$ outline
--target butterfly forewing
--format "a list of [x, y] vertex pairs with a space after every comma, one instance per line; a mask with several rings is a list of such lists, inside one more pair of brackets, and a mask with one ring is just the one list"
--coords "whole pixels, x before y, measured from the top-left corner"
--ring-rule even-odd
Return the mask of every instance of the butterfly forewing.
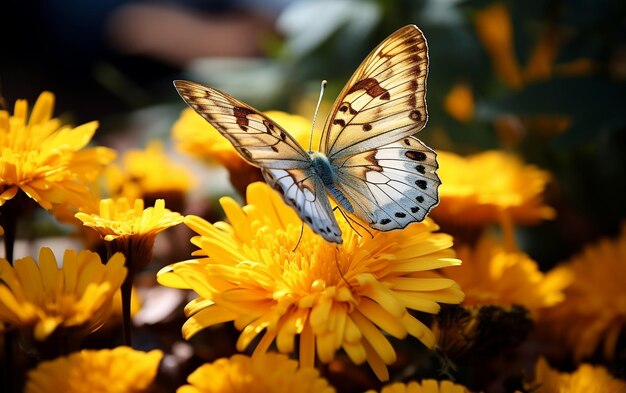
[[413, 24], [399, 30], [386, 39], [368, 55], [339, 95], [326, 122], [322, 139], [322, 151], [332, 160], [358, 153], [392, 143], [415, 133], [423, 128], [427, 120], [427, 114], [425, 98], [428, 67], [427, 44], [421, 31]]
[[281, 168], [286, 169], [305, 168], [311, 165], [309, 156], [293, 137], [288, 134], [284, 129], [257, 110], [227, 94], [203, 85], [186, 81], [175, 81], [174, 84], [182, 98], [195, 110], [218, 130], [225, 137], [229, 140], [244, 159], [253, 165], [265, 168]]

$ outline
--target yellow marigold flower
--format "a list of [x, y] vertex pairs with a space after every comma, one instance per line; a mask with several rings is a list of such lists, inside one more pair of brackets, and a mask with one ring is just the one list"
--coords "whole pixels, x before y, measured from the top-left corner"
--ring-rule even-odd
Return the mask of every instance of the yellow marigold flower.
[[[442, 381], [432, 380], [424, 380], [420, 382], [413, 381], [406, 383], [395, 383], [384, 386], [380, 392], [381, 393], [470, 393], [469, 389], [464, 386], [446, 380]], [[365, 393], [377, 393], [373, 390], [369, 390]]]
[[49, 92], [43, 92], [37, 100], [29, 117], [27, 100], [16, 100], [13, 116], [4, 110], [0, 110], [0, 146], [2, 155], [0, 161], [0, 207], [15, 196], [21, 190], [45, 209], [50, 210], [54, 207], [72, 208], [76, 210], [92, 205], [95, 198], [88, 186], [115, 157], [115, 151], [104, 147], [85, 148], [93, 136], [98, 125], [95, 121], [73, 128], [69, 126], [62, 126], [60, 120], [52, 117], [55, 96]]
[[544, 358], [540, 358], [536, 364], [534, 381], [526, 384], [526, 388], [530, 391], [538, 393], [626, 393], [626, 382], [618, 379], [610, 375], [604, 367], [585, 364], [580, 365], [576, 371], [572, 373], [561, 373], [551, 368]]
[[549, 272], [549, 276], [572, 275], [571, 284], [564, 290], [565, 300], [544, 313], [548, 328], [553, 329], [555, 335], [566, 341], [568, 348], [572, 348], [575, 358], [579, 360], [594, 353], [599, 346], [603, 347], [604, 356], [609, 359], [613, 358], [619, 337], [626, 327], [626, 291], [624, 291], [624, 277], [626, 277], [626, 225], [621, 234], [615, 241], [606, 239], [594, 245], [588, 247], [579, 255]]
[[446, 96], [444, 100], [444, 108], [451, 117], [460, 122], [468, 122], [473, 118], [475, 105], [472, 91], [469, 85], [465, 83], [457, 83]]
[[434, 218], [443, 224], [467, 226], [478, 226], [496, 222], [501, 222], [504, 216], [516, 223], [527, 224], [535, 223], [543, 219], [552, 219], [555, 214], [552, 208], [544, 204], [542, 194], [550, 178], [550, 173], [530, 165], [526, 165], [514, 155], [498, 151], [489, 151], [465, 157], [448, 152], [438, 151], [438, 159], [440, 167], [438, 173], [442, 181], [440, 191], [440, 204], [432, 213]]
[[273, 353], [267, 353], [251, 357], [240, 355], [219, 359], [212, 363], [203, 365], [193, 372], [188, 378], [189, 385], [181, 386], [176, 393], [279, 393], [286, 392], [319, 393], [331, 393], [335, 391], [315, 368], [298, 368], [298, 362], [290, 359], [285, 355]]
[[195, 252], [199, 258], [174, 264], [159, 272], [158, 278], [161, 285], [193, 289], [201, 296], [187, 305], [186, 313], [189, 318], [183, 327], [183, 336], [188, 339], [200, 330], [218, 323], [232, 321], [242, 333], [236, 346], [242, 352], [259, 334], [265, 332], [254, 353], [264, 353], [273, 341], [281, 353], [294, 351], [296, 335], [300, 335], [300, 363], [305, 367], [313, 367], [316, 353], [322, 362], [330, 362], [338, 349], [343, 348], [353, 362], [360, 364], [367, 361], [381, 380], [389, 379], [386, 366], [396, 361], [395, 351], [381, 330], [396, 338], [405, 338], [408, 334], [418, 338], [430, 349], [436, 343], [432, 332], [421, 322], [410, 314], [409, 309], [436, 314], [440, 308], [439, 303], [459, 303], [464, 296], [455, 282], [440, 276], [432, 270], [460, 264], [451, 248], [452, 238], [447, 234], [432, 233], [439, 228], [430, 220], [396, 231], [375, 233], [372, 238], [366, 233], [361, 238], [338, 216], [343, 234], [343, 245], [328, 243], [310, 230], [266, 183], [254, 183], [248, 187], [247, 200], [249, 204], [241, 208], [232, 198], [222, 198], [221, 203], [230, 223], [220, 222], [213, 225], [198, 217], [188, 216], [184, 223], [200, 235], [191, 240], [201, 249]]
[[463, 261], [463, 265], [455, 269], [447, 269], [444, 274], [458, 283], [465, 293], [464, 306], [482, 305], [497, 305], [506, 307], [514, 305], [519, 305], [523, 306], [536, 316], [540, 310], [554, 305], [564, 300], [563, 289], [570, 283], [570, 276], [565, 274], [547, 276], [539, 270], [538, 264], [525, 253], [517, 251], [508, 251], [492, 237], [484, 236], [474, 248], [465, 245], [457, 248], [457, 256]]
[[69, 327], [82, 327], [89, 332], [100, 327], [108, 318], [113, 296], [119, 289], [127, 273], [123, 255], [115, 253], [106, 264], [102, 264], [99, 256], [95, 253], [85, 250], [78, 252], [69, 249], [64, 254], [62, 267], [58, 267], [56, 258], [50, 249], [45, 247], [40, 250], [38, 264], [30, 257], [16, 260], [13, 267], [4, 259], [0, 259], [0, 320], [5, 328], [13, 326], [17, 327], [34, 326], [34, 337], [39, 340], [45, 340], [58, 326]]
[[[261, 173], [257, 168], [251, 166], [241, 158], [230, 142], [225, 138], [211, 125], [203, 118], [190, 108], [186, 108], [173, 126], [172, 135], [178, 150], [204, 160], [216, 161], [229, 170], [231, 183], [244, 196], [247, 185], [255, 181], [263, 180]], [[278, 111], [267, 111], [266, 115], [290, 133], [304, 148], [308, 148], [311, 128], [311, 122], [302, 116], [289, 114]], [[313, 148], [317, 149], [319, 145], [319, 135], [313, 138]]]
[[123, 155], [121, 166], [112, 165], [107, 168], [106, 175], [108, 186], [114, 196], [122, 196], [132, 200], [149, 196], [156, 198], [186, 193], [194, 184], [194, 178], [188, 169], [182, 165], [178, 164], [166, 155], [164, 145], [161, 140], [151, 140], [145, 149], [131, 149]]
[[512, 88], [521, 88], [523, 84], [522, 74], [516, 58], [515, 51], [513, 44], [513, 30], [509, 11], [502, 2], [495, 2], [475, 13], [475, 28], [478, 36], [490, 57], [493, 69], [502, 81]]
[[149, 352], [136, 351], [128, 347], [118, 347], [111, 350], [86, 350], [53, 360], [40, 363], [36, 368], [28, 373], [28, 379], [26, 384], [25, 393], [85, 393], [89, 392], [108, 393], [138, 393], [148, 391], [157, 373], [159, 364], [163, 356], [161, 350], [153, 350]]

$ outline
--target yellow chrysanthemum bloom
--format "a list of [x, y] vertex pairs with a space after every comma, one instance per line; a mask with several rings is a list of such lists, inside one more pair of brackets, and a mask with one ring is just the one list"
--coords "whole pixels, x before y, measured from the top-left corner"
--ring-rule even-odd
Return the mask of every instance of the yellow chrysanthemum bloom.
[[601, 345], [605, 357], [609, 359], [613, 358], [618, 340], [626, 327], [626, 292], [624, 288], [624, 277], [626, 277], [626, 225], [618, 239], [612, 240], [607, 239], [588, 247], [579, 255], [552, 270], [548, 276], [572, 275], [571, 285], [564, 289], [565, 300], [554, 307], [545, 311], [545, 321], [548, 328], [554, 331], [555, 336], [566, 341], [567, 347], [572, 349], [577, 360], [592, 355]]
[[452, 239], [448, 234], [434, 233], [438, 228], [430, 219], [398, 231], [374, 233], [372, 238], [366, 233], [361, 237], [338, 215], [338, 219], [344, 236], [342, 246], [327, 242], [310, 230], [266, 183], [254, 183], [248, 187], [247, 200], [249, 204], [241, 208], [232, 198], [222, 198], [221, 203], [230, 223], [220, 222], [213, 225], [198, 217], [188, 216], [184, 223], [200, 235], [191, 240], [201, 249], [195, 252], [199, 258], [174, 264], [163, 269], [158, 275], [159, 283], [167, 286], [193, 289], [201, 296], [187, 305], [186, 312], [189, 318], [183, 327], [183, 336], [188, 339], [200, 330], [218, 323], [232, 321], [242, 332], [236, 346], [241, 352], [264, 331], [265, 332], [254, 353], [264, 353], [275, 340], [279, 352], [290, 353], [295, 349], [295, 338], [299, 334], [300, 362], [305, 367], [313, 367], [316, 352], [322, 362], [330, 362], [341, 347], [357, 365], [367, 361], [381, 380], [389, 379], [386, 366], [396, 361], [395, 351], [381, 330], [396, 338], [417, 337], [430, 349], [436, 343], [432, 332], [421, 322], [409, 313], [409, 309], [436, 314], [440, 308], [439, 303], [459, 303], [464, 296], [455, 281], [439, 276], [434, 270], [460, 264], [451, 248]]
[[530, 311], [535, 317], [540, 310], [554, 305], [564, 300], [563, 290], [569, 283], [572, 277], [567, 274], [554, 275], [548, 276], [540, 271], [537, 263], [526, 254], [518, 251], [508, 251], [491, 236], [483, 236], [474, 248], [466, 245], [457, 248], [457, 256], [463, 261], [463, 265], [455, 269], [447, 269], [444, 274], [458, 283], [465, 293], [464, 306], [485, 305], [497, 305], [505, 307], [513, 305], [521, 305]]
[[576, 371], [572, 373], [561, 373], [556, 370], [552, 369], [544, 359], [540, 358], [537, 363], [535, 370], [535, 376], [533, 381], [526, 384], [526, 388], [530, 391], [538, 393], [626, 393], [626, 382], [618, 379], [609, 374], [604, 367], [585, 364], [580, 365]]
[[92, 206], [95, 198], [89, 186], [97, 177], [108, 163], [115, 159], [115, 151], [104, 147], [85, 148], [93, 136], [98, 125], [95, 121], [73, 128], [69, 126], [62, 126], [60, 120], [52, 117], [55, 96], [49, 92], [43, 92], [37, 100], [29, 117], [27, 100], [16, 100], [13, 117], [6, 110], [0, 110], [0, 145], [1, 149], [0, 170], [0, 207], [15, 196], [21, 190], [45, 209], [50, 210], [54, 207], [77, 209]]
[[4, 259], [0, 259], [0, 319], [4, 328], [34, 326], [34, 337], [39, 340], [45, 340], [58, 326], [69, 327], [81, 327], [90, 332], [100, 327], [109, 316], [113, 296], [119, 289], [127, 274], [123, 255], [115, 254], [106, 264], [102, 264], [99, 256], [95, 253], [85, 250], [78, 253], [73, 250], [67, 250], [64, 255], [62, 267], [58, 267], [56, 258], [50, 249], [45, 247], [40, 250], [38, 264], [30, 257], [16, 260], [13, 267]]
[[106, 175], [108, 187], [114, 197], [122, 196], [132, 200], [148, 196], [155, 197], [162, 197], [186, 193], [194, 184], [194, 179], [191, 173], [185, 166], [178, 164], [166, 155], [164, 145], [161, 140], [151, 140], [145, 149], [131, 149], [123, 155], [121, 166], [111, 165], [107, 168]]
[[[381, 393], [470, 393], [469, 389], [464, 386], [452, 382], [450, 381], [424, 380], [420, 382], [413, 381], [406, 383], [395, 383], [384, 386], [380, 392]], [[377, 393], [373, 390], [369, 390], [365, 393]]]
[[[182, 152], [204, 160], [216, 161], [228, 169], [232, 185], [243, 195], [248, 184], [263, 179], [259, 170], [245, 162], [229, 141], [218, 132], [212, 125], [190, 108], [186, 108], [173, 126], [172, 135], [178, 150]], [[263, 113], [290, 133], [304, 148], [308, 148], [311, 129], [311, 121], [299, 115], [293, 115], [278, 111], [270, 111]], [[313, 149], [319, 148], [319, 135], [314, 135], [313, 142]]]
[[489, 151], [465, 157], [448, 152], [438, 151], [439, 168], [438, 173], [442, 181], [439, 191], [440, 195], [440, 205], [431, 212], [436, 221], [445, 224], [467, 226], [483, 225], [496, 222], [501, 222], [504, 216], [516, 223], [529, 224], [554, 217], [554, 210], [543, 203], [542, 194], [550, 178], [550, 173], [530, 165], [526, 165], [514, 155], [498, 151]]
[[85, 393], [89, 392], [108, 393], [138, 393], [148, 391], [157, 373], [159, 364], [163, 356], [161, 350], [153, 350], [149, 352], [136, 351], [128, 347], [118, 347], [111, 350], [86, 350], [53, 360], [40, 363], [36, 368], [28, 373], [28, 379], [26, 384], [25, 393]]
[[189, 385], [181, 386], [176, 393], [274, 393], [291, 392], [314, 393], [331, 393], [336, 392], [325, 379], [321, 377], [315, 368], [298, 368], [298, 362], [290, 359], [285, 355], [274, 353], [268, 353], [250, 357], [236, 354], [229, 358], [219, 359], [212, 363], [203, 365], [193, 372], [188, 378]]

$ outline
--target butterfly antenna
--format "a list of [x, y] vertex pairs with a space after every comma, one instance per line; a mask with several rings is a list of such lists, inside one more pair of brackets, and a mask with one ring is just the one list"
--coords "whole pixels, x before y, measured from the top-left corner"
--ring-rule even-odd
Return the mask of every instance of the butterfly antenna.
[[314, 131], [315, 123], [316, 119], [322, 99], [325, 88], [327, 84], [327, 80], [322, 80], [321, 85], [320, 92], [313, 118], [312, 127], [310, 135], [309, 152], [310, 153], [312, 153], [312, 144]]
[[304, 222], [302, 222], [301, 225], [301, 229], [299, 237], [297, 242], [295, 246], [292, 251], [293, 252], [295, 252], [299, 245], [302, 239], [304, 228]]

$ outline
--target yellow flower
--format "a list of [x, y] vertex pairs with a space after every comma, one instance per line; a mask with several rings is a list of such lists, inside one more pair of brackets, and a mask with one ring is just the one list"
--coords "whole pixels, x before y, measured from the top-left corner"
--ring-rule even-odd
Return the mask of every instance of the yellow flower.
[[138, 393], [147, 391], [156, 375], [163, 353], [159, 350], [153, 350], [149, 352], [136, 351], [128, 347], [118, 347], [111, 350], [86, 350], [53, 360], [40, 363], [36, 368], [28, 373], [28, 379], [26, 384], [25, 393], [85, 393], [89, 392], [108, 393]]
[[194, 184], [193, 176], [185, 167], [172, 161], [165, 153], [163, 142], [159, 140], [152, 140], [145, 149], [131, 149], [124, 154], [122, 166], [112, 165], [107, 168], [106, 174], [108, 186], [114, 196], [122, 196], [132, 200], [149, 196], [155, 199], [159, 197], [170, 197], [187, 192]]
[[235, 355], [229, 358], [219, 359], [212, 363], [203, 365], [193, 372], [188, 378], [189, 385], [178, 388], [177, 393], [280, 393], [284, 392], [321, 393], [331, 393], [335, 391], [315, 368], [298, 368], [298, 362], [290, 359], [285, 355], [273, 353], [267, 353], [261, 355], [250, 357], [242, 355]]
[[524, 306], [535, 316], [542, 309], [552, 306], [564, 300], [563, 289], [570, 283], [570, 275], [556, 275], [548, 276], [541, 272], [536, 262], [523, 252], [515, 251], [508, 251], [494, 239], [485, 235], [474, 248], [465, 245], [457, 248], [457, 256], [463, 261], [463, 265], [458, 268], [445, 270], [444, 274], [458, 283], [465, 293], [464, 306], [483, 305], [497, 305], [505, 307], [516, 305]]
[[187, 321], [183, 327], [183, 336], [188, 339], [200, 330], [221, 322], [234, 321], [235, 327], [243, 331], [236, 345], [241, 352], [265, 331], [254, 353], [264, 353], [273, 341], [281, 353], [289, 353], [295, 350], [295, 338], [299, 335], [300, 361], [304, 367], [313, 367], [316, 353], [322, 362], [327, 363], [332, 360], [336, 351], [343, 348], [352, 361], [358, 364], [367, 361], [381, 380], [389, 379], [386, 366], [396, 361], [395, 351], [381, 330], [396, 338], [413, 335], [431, 349], [435, 343], [433, 334], [424, 324], [410, 314], [409, 309], [437, 314], [441, 303], [459, 303], [464, 297], [455, 281], [441, 277], [433, 270], [460, 264], [451, 248], [452, 240], [449, 235], [432, 233], [439, 228], [430, 220], [397, 231], [358, 235], [338, 216], [343, 235], [343, 244], [339, 246], [327, 242], [311, 231], [265, 182], [249, 185], [247, 196], [248, 205], [241, 207], [231, 198], [222, 198], [221, 203], [231, 224], [220, 222], [212, 225], [198, 217], [188, 216], [184, 223], [199, 234], [191, 241], [201, 249], [193, 253], [199, 258], [174, 264], [159, 272], [158, 278], [161, 285], [194, 289], [200, 296], [186, 306]]
[[102, 264], [98, 255], [86, 250], [77, 253], [73, 250], [67, 250], [64, 255], [61, 269], [57, 265], [56, 257], [48, 247], [40, 249], [38, 265], [31, 257], [17, 259], [13, 267], [4, 259], [0, 259], [0, 320], [4, 325], [17, 327], [34, 326], [34, 337], [39, 340], [45, 340], [58, 326], [69, 327], [81, 327], [88, 331], [92, 331], [100, 327], [108, 318], [113, 296], [119, 289], [127, 273], [123, 255], [115, 253], [106, 264]]
[[550, 219], [554, 217], [554, 210], [543, 203], [542, 194], [550, 178], [549, 173], [530, 165], [526, 165], [514, 155], [497, 151], [489, 151], [465, 157], [459, 156], [453, 153], [438, 151], [438, 158], [440, 166], [438, 172], [442, 182], [440, 189], [440, 204], [432, 213], [434, 218], [443, 224], [467, 226], [479, 226], [502, 221], [504, 215], [515, 223], [528, 224], [535, 223], [543, 219]]
[[446, 96], [444, 100], [444, 108], [451, 117], [460, 122], [468, 122], [473, 118], [475, 106], [471, 88], [467, 83], [457, 83]]
[[[424, 380], [420, 382], [413, 381], [406, 383], [395, 383], [384, 386], [380, 392], [381, 393], [471, 393], [466, 387], [454, 383], [450, 381]], [[377, 393], [373, 390], [370, 390], [365, 393]]]
[[523, 84], [522, 74], [516, 58], [515, 51], [513, 44], [513, 31], [510, 14], [508, 10], [504, 4], [500, 2], [495, 2], [475, 13], [475, 27], [478, 36], [489, 55], [495, 72], [502, 81], [512, 88], [521, 88]]
[[103, 147], [85, 148], [95, 133], [98, 123], [92, 122], [73, 128], [69, 126], [61, 126], [61, 122], [52, 116], [55, 96], [49, 92], [43, 92], [39, 97], [29, 117], [26, 100], [16, 100], [13, 117], [6, 111], [0, 109], [0, 144], [2, 156], [0, 162], [0, 207], [15, 196], [21, 190], [45, 209], [50, 210], [54, 207], [68, 208], [76, 210], [93, 205], [94, 196], [88, 185], [94, 181], [106, 165], [115, 158], [115, 151]]
[[564, 291], [566, 300], [545, 312], [545, 320], [548, 328], [553, 330], [555, 335], [566, 342], [568, 348], [572, 349], [577, 360], [592, 355], [601, 345], [605, 357], [609, 359], [613, 358], [619, 337], [626, 329], [626, 292], [624, 288], [624, 277], [626, 277], [626, 225], [621, 234], [615, 241], [606, 239], [597, 244], [588, 247], [578, 256], [552, 270], [548, 276], [572, 275], [571, 283]]
[[[172, 128], [172, 135], [178, 150], [204, 160], [216, 161], [229, 170], [231, 184], [244, 196], [247, 185], [255, 181], [263, 180], [260, 171], [243, 160], [229, 141], [224, 137], [211, 125], [203, 118], [190, 108], [186, 108]], [[290, 133], [304, 148], [308, 149], [311, 126], [311, 122], [303, 117], [278, 111], [267, 111], [266, 115]], [[313, 149], [319, 148], [319, 135], [314, 135], [313, 142]]]
[[580, 365], [578, 369], [572, 373], [561, 373], [556, 370], [552, 369], [544, 359], [540, 358], [536, 364], [534, 381], [526, 384], [526, 388], [530, 391], [538, 393], [626, 393], [626, 382], [618, 379], [610, 375], [604, 367], [585, 364]]

